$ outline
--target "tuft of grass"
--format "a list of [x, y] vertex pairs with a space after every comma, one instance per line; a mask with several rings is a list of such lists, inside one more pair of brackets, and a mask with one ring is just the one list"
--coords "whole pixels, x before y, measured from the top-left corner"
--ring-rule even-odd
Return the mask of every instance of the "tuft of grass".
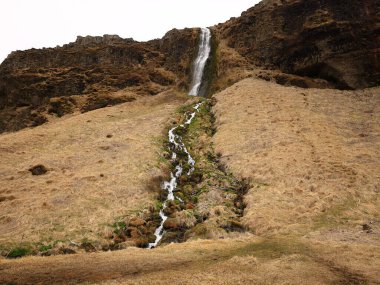
[[115, 234], [120, 235], [122, 232], [126, 227], [126, 223], [123, 221], [118, 221], [113, 224], [112, 225], [113, 230]]
[[52, 249], [53, 247], [54, 246], [50, 244], [48, 245], [40, 245], [38, 249], [39, 252], [46, 252]]
[[8, 254], [7, 257], [10, 258], [17, 258], [25, 256], [31, 253], [31, 249], [28, 247], [15, 247], [17, 248], [13, 248]]

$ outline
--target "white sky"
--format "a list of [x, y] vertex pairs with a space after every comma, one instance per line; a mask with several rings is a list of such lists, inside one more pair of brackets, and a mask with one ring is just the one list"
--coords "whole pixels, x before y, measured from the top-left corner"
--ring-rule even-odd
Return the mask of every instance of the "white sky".
[[1, 13], [0, 22], [0, 63], [13, 50], [23, 50], [31, 48], [52, 47], [75, 41], [77, 34], [82, 36], [89, 35], [96, 36], [106, 34], [117, 34], [124, 38], [132, 37], [136, 40], [143, 41], [162, 37], [165, 33], [173, 28], [198, 27], [211, 26], [237, 16], [247, 9], [255, 5], [260, 0], [117, 0], [0, 0], [0, 9]]

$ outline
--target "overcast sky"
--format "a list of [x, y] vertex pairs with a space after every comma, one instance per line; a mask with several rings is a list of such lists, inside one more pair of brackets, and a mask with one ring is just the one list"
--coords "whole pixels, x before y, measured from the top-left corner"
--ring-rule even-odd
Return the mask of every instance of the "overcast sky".
[[227, 20], [231, 17], [238, 16], [247, 9], [255, 5], [260, 0], [0, 0], [0, 34], [1, 38], [0, 51], [0, 63], [13, 50], [23, 50], [31, 48], [52, 47], [75, 41], [77, 35], [90, 35], [117, 34], [124, 38], [132, 37], [136, 40], [143, 41], [161, 37], [169, 30], [173, 28], [198, 27], [210, 26]]

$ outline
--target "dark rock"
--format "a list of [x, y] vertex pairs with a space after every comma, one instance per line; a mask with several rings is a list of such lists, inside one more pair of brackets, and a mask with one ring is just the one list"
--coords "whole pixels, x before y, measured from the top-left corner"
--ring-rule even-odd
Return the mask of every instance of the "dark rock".
[[64, 248], [60, 248], [59, 251], [60, 254], [75, 254], [76, 252], [76, 251], [70, 248], [62, 247]]
[[47, 173], [48, 171], [48, 170], [44, 165], [40, 164], [41, 165], [37, 165], [29, 169], [29, 170], [32, 174], [33, 175], [42, 175]]
[[[248, 61], [265, 69], [279, 69], [283, 72], [327, 80], [339, 88], [346, 89], [357, 89], [380, 85], [380, 75], [379, 52], [380, 45], [379, 36], [380, 32], [378, 24], [380, 22], [379, 5], [378, 0], [300, 0], [279, 1], [275, 0], [265, 0], [245, 12], [239, 17], [217, 26], [223, 40], [227, 41], [229, 47], [233, 48]], [[296, 82], [304, 88], [304, 81]]]
[[83, 249], [87, 252], [96, 252], [96, 250], [95, 246], [88, 242], [84, 242], [86, 243], [82, 243], [80, 246], [81, 249]]
[[372, 227], [367, 224], [363, 224], [362, 227], [363, 231], [366, 231], [368, 233], [372, 233]]

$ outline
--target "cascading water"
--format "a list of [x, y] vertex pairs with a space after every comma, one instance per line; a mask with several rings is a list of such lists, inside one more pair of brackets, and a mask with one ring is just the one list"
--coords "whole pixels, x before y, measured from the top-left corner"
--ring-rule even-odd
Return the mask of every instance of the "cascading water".
[[210, 46], [211, 38], [211, 33], [209, 29], [207, 28], [202, 28], [201, 31], [201, 35], [200, 39], [198, 55], [195, 62], [194, 63], [194, 69], [192, 83], [192, 87], [189, 93], [189, 95], [194, 96], [198, 96], [199, 94], [200, 89], [204, 72], [204, 70], [207, 60], [209, 57], [211, 49], [211, 44]]
[[[199, 50], [198, 55], [194, 64], [194, 71], [191, 90], [188, 95], [194, 96], [198, 96], [202, 80], [204, 69], [211, 50], [210, 44], [211, 34], [210, 30], [207, 28], [202, 28], [201, 30]], [[168, 217], [166, 216], [164, 212], [167, 207], [168, 202], [176, 199], [182, 202], [180, 198], [175, 196], [175, 192], [177, 185], [177, 181], [182, 174], [183, 174], [184, 166], [180, 160], [175, 168], [171, 173], [171, 178], [169, 181], [165, 181], [163, 185], [163, 189], [168, 191], [167, 197], [159, 214], [161, 218], [160, 226], [156, 229], [155, 233], [156, 239], [154, 243], [149, 243], [148, 248], [153, 248], [157, 246], [161, 240], [164, 234], [164, 224]], [[169, 137], [170, 146], [169, 148], [172, 154], [172, 160], [176, 162], [178, 151], [187, 154], [187, 162], [189, 169], [186, 175], [189, 176], [193, 173], [195, 165], [195, 161], [190, 154], [182, 141], [182, 137], [174, 132], [179, 128], [187, 128], [192, 122], [202, 103], [198, 103], [193, 107], [194, 111], [187, 116], [185, 123], [172, 128], [168, 133]]]

